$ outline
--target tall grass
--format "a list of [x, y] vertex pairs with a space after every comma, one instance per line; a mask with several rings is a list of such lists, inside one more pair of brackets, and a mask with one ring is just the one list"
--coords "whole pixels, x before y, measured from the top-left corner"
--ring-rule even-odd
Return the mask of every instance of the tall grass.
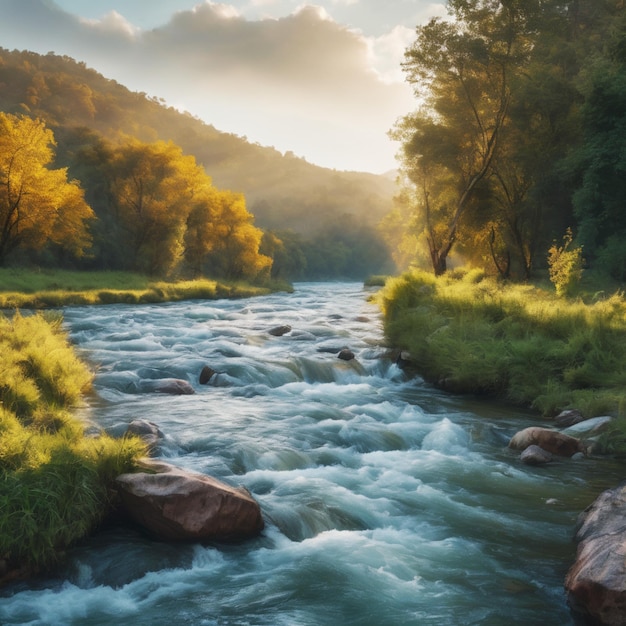
[[93, 529], [107, 513], [111, 505], [109, 488], [115, 476], [133, 468], [137, 458], [145, 453], [144, 443], [137, 439], [115, 440], [103, 435], [96, 437], [86, 437], [83, 424], [71, 413], [91, 384], [91, 374], [76, 357], [62, 330], [60, 317], [46, 318], [40, 314], [28, 316], [16, 314], [11, 319], [0, 317], [0, 559], [10, 567], [30, 570], [48, 567], [58, 560], [63, 550]]
[[490, 394], [520, 405], [532, 407], [549, 416], [565, 408], [577, 408], [587, 415], [618, 414], [623, 403], [626, 380], [626, 302], [620, 293], [591, 303], [565, 300], [548, 291], [529, 285], [503, 285], [496, 281], [473, 273], [461, 273], [436, 279], [431, 274], [411, 272], [389, 280], [376, 297], [384, 314], [386, 337], [391, 344], [410, 351], [415, 369], [426, 379], [454, 392]]
[[38, 309], [61, 307], [67, 305], [89, 305], [123, 303], [132, 304], [153, 303], [194, 299], [238, 298], [261, 295], [276, 291], [291, 291], [291, 286], [285, 283], [272, 283], [260, 286], [241, 282], [218, 281], [207, 279], [168, 281], [154, 280], [142, 275], [126, 272], [84, 272], [59, 270], [45, 271], [0, 268], [0, 309], [19, 309], [23, 308]]

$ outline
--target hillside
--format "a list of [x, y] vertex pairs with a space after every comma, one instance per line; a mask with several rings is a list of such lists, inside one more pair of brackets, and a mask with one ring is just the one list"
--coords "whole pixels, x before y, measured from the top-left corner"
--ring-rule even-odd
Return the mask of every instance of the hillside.
[[25, 113], [43, 119], [54, 132], [60, 149], [69, 128], [86, 127], [100, 133], [110, 141], [129, 134], [144, 141], [172, 140], [205, 167], [217, 187], [243, 192], [257, 225], [264, 229], [287, 230], [311, 236], [342, 216], [350, 216], [349, 222], [368, 227], [374, 227], [390, 209], [395, 186], [393, 177], [354, 172], [344, 172], [318, 167], [289, 153], [283, 154], [273, 148], [247, 142], [245, 138], [222, 132], [187, 113], [182, 113], [143, 93], [135, 93], [71, 58], [0, 49], [0, 110], [11, 113]]

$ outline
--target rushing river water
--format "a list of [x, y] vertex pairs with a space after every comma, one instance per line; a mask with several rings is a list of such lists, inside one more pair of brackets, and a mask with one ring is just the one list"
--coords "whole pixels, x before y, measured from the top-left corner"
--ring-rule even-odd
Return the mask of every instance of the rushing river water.
[[[245, 300], [192, 302], [139, 306], [78, 307], [65, 309], [66, 325], [83, 358], [94, 366], [96, 392], [84, 416], [112, 433], [122, 433], [130, 420], [141, 418], [157, 423], [166, 436], [157, 454], [175, 464], [248, 488], [261, 505], [267, 526], [261, 537], [240, 544], [176, 545], [153, 542], [130, 528], [109, 528], [70, 552], [64, 568], [47, 578], [15, 585], [0, 592], [0, 624], [99, 625], [342, 626], [573, 624], [561, 584], [574, 555], [573, 532], [577, 515], [605, 488], [616, 483], [610, 465], [595, 460], [565, 461], [541, 468], [524, 467], [505, 444], [516, 430], [537, 421], [530, 415], [484, 403], [448, 396], [404, 375], [385, 355], [379, 313], [360, 284], [297, 284], [295, 292]], [[196, 395], [176, 396], [141, 392], [147, 379], [184, 378], [194, 385]], [[198, 384], [198, 375], [205, 364], [220, 372], [206, 385]], [[281, 337], [270, 336], [269, 328], [288, 323], [293, 331]], [[357, 355], [353, 362], [339, 360], [336, 353], [346, 345]]]

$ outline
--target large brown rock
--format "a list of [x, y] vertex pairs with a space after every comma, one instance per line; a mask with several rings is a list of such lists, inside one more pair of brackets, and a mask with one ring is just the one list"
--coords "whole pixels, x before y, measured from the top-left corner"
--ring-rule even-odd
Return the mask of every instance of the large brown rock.
[[574, 437], [550, 429], [539, 427], [529, 427], [515, 434], [511, 439], [508, 446], [513, 449], [524, 450], [530, 446], [535, 445], [552, 454], [557, 456], [570, 457], [579, 452], [584, 452], [584, 446], [579, 440]]
[[232, 487], [209, 476], [184, 470], [166, 463], [151, 461], [144, 461], [146, 471], [119, 475], [116, 480], [123, 506], [133, 520], [159, 539], [181, 541], [226, 540], [240, 540], [257, 535], [265, 527], [259, 505], [245, 489]]
[[576, 536], [578, 547], [576, 561], [567, 574], [565, 585], [570, 605], [574, 611], [585, 618], [588, 623], [609, 626], [626, 626], [626, 484], [619, 487], [605, 491], [584, 511], [579, 520], [579, 526]]

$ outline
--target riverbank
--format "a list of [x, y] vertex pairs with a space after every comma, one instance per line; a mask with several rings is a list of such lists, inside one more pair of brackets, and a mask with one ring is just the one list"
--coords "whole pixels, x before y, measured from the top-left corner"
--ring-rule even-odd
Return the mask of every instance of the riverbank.
[[138, 438], [113, 439], [103, 434], [86, 433], [84, 424], [70, 412], [81, 402], [82, 395], [90, 388], [92, 376], [86, 366], [77, 358], [62, 329], [60, 317], [24, 316], [16, 314], [10, 320], [0, 316], [0, 365], [2, 372], [0, 387], [0, 476], [2, 487], [0, 494], [0, 583], [45, 569], [57, 562], [65, 549], [84, 537], [100, 523], [111, 507], [110, 487], [115, 477], [133, 468], [136, 460], [145, 453], [145, 446]]
[[555, 293], [530, 285], [503, 285], [479, 272], [459, 272], [439, 278], [424, 272], [414, 271], [389, 280], [376, 298], [383, 312], [385, 334], [390, 344], [404, 351], [415, 371], [425, 379], [441, 388], [455, 393], [491, 396], [519, 406], [531, 408], [546, 416], [553, 416], [562, 410], [573, 408], [580, 410], [584, 416], [611, 415], [616, 417], [611, 446], [626, 444], [626, 399], [624, 395], [626, 379], [626, 301], [619, 293], [587, 303], [557, 297]]
[[293, 288], [288, 283], [270, 283], [262, 286], [239, 282], [205, 279], [168, 281], [158, 280], [139, 274], [112, 271], [92, 272], [57, 270], [31, 270], [2, 268], [0, 272], [0, 309], [17, 309], [22, 308], [39, 309], [78, 305], [114, 304], [119, 303], [140, 304], [199, 299], [240, 298], [263, 295], [278, 291], [289, 291]]

